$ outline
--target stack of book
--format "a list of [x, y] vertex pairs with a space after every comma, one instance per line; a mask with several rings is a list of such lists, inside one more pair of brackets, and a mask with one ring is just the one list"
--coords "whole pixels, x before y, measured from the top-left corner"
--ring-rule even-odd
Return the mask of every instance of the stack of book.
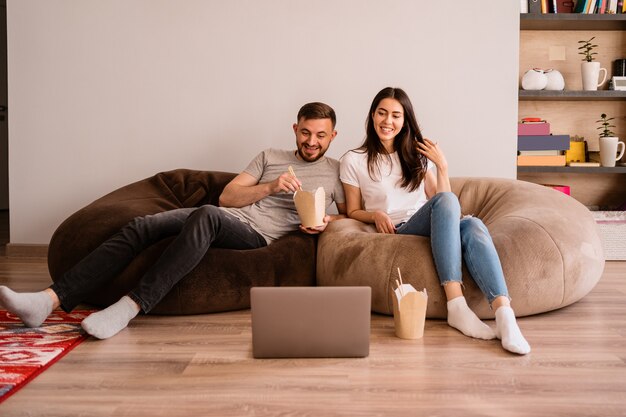
[[626, 1], [622, 0], [578, 0], [575, 2], [572, 0], [521, 0], [521, 13], [536, 13], [540, 14], [551, 13], [571, 13], [594, 14], [619, 14], [626, 13]]
[[574, 13], [594, 14], [612, 14], [623, 13], [624, 9], [624, 2], [619, 0], [578, 0], [574, 9]]
[[570, 148], [570, 135], [552, 135], [550, 132], [550, 124], [544, 120], [533, 118], [527, 118], [522, 120], [518, 125], [518, 147], [517, 166], [566, 166], [566, 158], [564, 152]]

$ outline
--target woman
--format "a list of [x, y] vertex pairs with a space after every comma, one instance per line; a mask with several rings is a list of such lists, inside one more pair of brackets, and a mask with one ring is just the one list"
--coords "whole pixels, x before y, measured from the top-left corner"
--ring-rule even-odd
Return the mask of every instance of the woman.
[[[469, 216], [462, 217], [458, 200], [451, 190], [446, 159], [436, 142], [422, 137], [410, 99], [402, 89], [389, 87], [380, 91], [373, 100], [366, 123], [366, 139], [361, 147], [346, 153], [341, 159], [341, 180], [344, 187], [349, 217], [375, 225], [379, 233], [429, 236], [436, 269], [447, 299], [448, 324], [468, 336], [481, 339], [500, 338], [504, 349], [519, 354], [530, 353], [530, 347], [519, 329], [510, 302], [501, 264], [487, 228], [479, 219]], [[462, 292], [462, 260], [495, 311], [496, 331], [480, 320], [468, 306]], [[435, 174], [432, 169], [433, 165], [437, 168]]]

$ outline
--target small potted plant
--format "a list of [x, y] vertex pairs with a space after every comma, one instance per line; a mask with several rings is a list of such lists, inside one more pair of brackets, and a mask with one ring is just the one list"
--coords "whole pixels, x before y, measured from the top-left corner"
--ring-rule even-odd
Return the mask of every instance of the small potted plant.
[[590, 43], [596, 38], [592, 37], [591, 39], [587, 40], [581, 40], [577, 42], [582, 45], [577, 49], [579, 50], [578, 54], [583, 55], [584, 57], [583, 61], [590, 62], [594, 61], [593, 55], [597, 55], [597, 52], [592, 52], [594, 48], [598, 48], [598, 45]]
[[[582, 45], [578, 47], [578, 54], [583, 55], [583, 60], [581, 67], [583, 90], [588, 91], [595, 91], [606, 81], [607, 73], [606, 69], [600, 67], [600, 63], [594, 60], [594, 55], [597, 55], [597, 52], [593, 50], [599, 46], [591, 42], [596, 38], [594, 36], [588, 40], [581, 40], [577, 42]], [[599, 75], [602, 70], [604, 73], [602, 81], [598, 83]]]
[[[597, 128], [600, 132], [599, 144], [600, 150], [600, 157], [601, 165], [607, 167], [614, 167], [617, 160], [621, 159], [624, 153], [625, 144], [619, 140], [611, 129], [616, 126], [610, 123], [615, 117], [608, 118], [604, 112], [596, 122], [600, 124]], [[617, 151], [621, 147], [620, 154], [616, 157]]]
[[595, 121], [601, 125], [596, 128], [599, 130], [601, 130], [600, 135], [600, 137], [610, 137], [614, 136], [614, 132], [609, 129], [615, 127], [615, 125], [610, 124], [610, 121], [614, 120], [614, 117], [608, 118], [607, 119], [607, 115], [603, 113], [600, 117], [600, 120]]

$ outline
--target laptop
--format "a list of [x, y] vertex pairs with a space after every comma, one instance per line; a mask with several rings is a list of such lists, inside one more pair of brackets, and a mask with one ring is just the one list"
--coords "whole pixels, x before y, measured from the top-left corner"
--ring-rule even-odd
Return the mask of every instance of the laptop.
[[358, 287], [252, 287], [251, 294], [252, 339], [254, 358], [366, 357], [369, 353], [370, 319], [371, 311], [371, 288], [364, 286]]

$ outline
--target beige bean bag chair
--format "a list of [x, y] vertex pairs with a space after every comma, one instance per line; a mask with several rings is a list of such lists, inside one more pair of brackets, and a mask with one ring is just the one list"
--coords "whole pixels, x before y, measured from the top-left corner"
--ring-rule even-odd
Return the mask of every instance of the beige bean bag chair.
[[[575, 199], [550, 188], [522, 181], [490, 178], [452, 178], [452, 190], [459, 198], [463, 214], [470, 214], [481, 219], [489, 229], [501, 261], [512, 302], [516, 315], [523, 316], [545, 312], [564, 307], [579, 300], [593, 288], [600, 278], [604, 267], [604, 258], [598, 229], [589, 211]], [[372, 287], [372, 311], [384, 314], [393, 314], [391, 292], [392, 284], [397, 277], [397, 266], [401, 269], [404, 280], [419, 290], [426, 288], [429, 296], [427, 318], [447, 318], [445, 295], [437, 276], [432, 257], [429, 238], [414, 236], [377, 234], [373, 226], [350, 219], [332, 222], [318, 241], [317, 286], [365, 285]], [[494, 318], [488, 303], [464, 267], [463, 279], [468, 305], [482, 318]]]

